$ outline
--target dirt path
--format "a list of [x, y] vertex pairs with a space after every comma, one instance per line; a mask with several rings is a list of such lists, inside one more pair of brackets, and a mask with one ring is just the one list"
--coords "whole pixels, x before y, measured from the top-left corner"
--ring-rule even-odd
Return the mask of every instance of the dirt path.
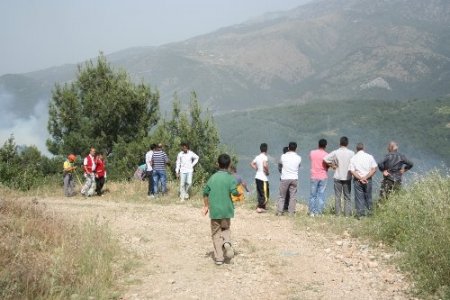
[[98, 217], [100, 221], [108, 222], [115, 236], [120, 240], [123, 247], [135, 254], [139, 265], [120, 282], [125, 286], [123, 299], [317, 299], [410, 299], [407, 293], [408, 285], [404, 276], [387, 263], [393, 255], [369, 247], [347, 236], [326, 237], [322, 234], [309, 231], [305, 228], [294, 228], [295, 218], [279, 217], [269, 214], [258, 214], [245, 208], [238, 208], [232, 223], [232, 237], [236, 255], [231, 264], [216, 266], [212, 259], [212, 245], [209, 228], [209, 219], [200, 215], [200, 210], [188, 204], [163, 205], [151, 203], [138, 204], [113, 202], [97, 198], [87, 200], [78, 198], [68, 199], [47, 199], [41, 200], [49, 209], [75, 219]]

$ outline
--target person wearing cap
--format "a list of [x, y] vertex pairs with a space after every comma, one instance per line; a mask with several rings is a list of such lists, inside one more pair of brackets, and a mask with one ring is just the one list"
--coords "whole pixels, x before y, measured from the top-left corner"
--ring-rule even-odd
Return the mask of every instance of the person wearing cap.
[[73, 174], [77, 167], [73, 165], [77, 157], [73, 154], [69, 154], [66, 161], [64, 163], [63, 168], [64, 194], [66, 197], [70, 197], [75, 195], [75, 191], [74, 189], [75, 185], [74, 178], [74, 174]]

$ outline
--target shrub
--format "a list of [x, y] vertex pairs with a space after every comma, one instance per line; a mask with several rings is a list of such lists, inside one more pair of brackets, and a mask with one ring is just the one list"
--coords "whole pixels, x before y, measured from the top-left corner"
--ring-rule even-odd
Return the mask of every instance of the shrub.
[[450, 298], [450, 200], [450, 177], [442, 175], [437, 172], [432, 172], [423, 178], [419, 179], [405, 190], [393, 196], [378, 209], [374, 218], [368, 220], [368, 226], [363, 226], [365, 233], [382, 240], [404, 253], [402, 257], [401, 266], [413, 276], [417, 283], [418, 292], [435, 294], [440, 297]]

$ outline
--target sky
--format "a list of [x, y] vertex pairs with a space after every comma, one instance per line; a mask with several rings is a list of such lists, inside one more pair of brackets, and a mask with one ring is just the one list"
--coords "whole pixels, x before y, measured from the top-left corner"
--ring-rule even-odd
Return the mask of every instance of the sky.
[[224, 27], [241, 23], [269, 12], [288, 10], [304, 4], [306, 0], [152, 0], [0, 0], [0, 76], [9, 73], [23, 73], [60, 65], [78, 63], [97, 56], [101, 52], [108, 54], [131, 47], [154, 46], [180, 41]]

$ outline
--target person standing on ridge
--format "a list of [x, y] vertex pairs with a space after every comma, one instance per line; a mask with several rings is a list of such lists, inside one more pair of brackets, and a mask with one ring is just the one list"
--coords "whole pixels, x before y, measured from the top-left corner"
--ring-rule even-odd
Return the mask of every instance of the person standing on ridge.
[[83, 186], [81, 192], [81, 194], [87, 197], [89, 197], [93, 195], [95, 191], [95, 172], [96, 168], [95, 157], [96, 152], [95, 148], [91, 147], [90, 152], [84, 159], [83, 164], [84, 172], [84, 176], [86, 180], [84, 185]]
[[63, 173], [64, 179], [63, 177], [64, 185], [64, 195], [67, 197], [71, 197], [75, 195], [75, 188], [74, 173], [77, 167], [73, 165], [77, 157], [73, 154], [69, 154], [66, 161], [64, 162], [63, 169]]
[[148, 188], [147, 195], [149, 198], [154, 197], [153, 182], [154, 182], [153, 175], [153, 165], [152, 167], [153, 162], [152, 161], [154, 150], [156, 146], [155, 144], [151, 144], [149, 150], [146, 154], [145, 156], [146, 172], [146, 177], [148, 177]]
[[356, 147], [357, 153], [350, 159], [349, 170], [352, 173], [355, 192], [355, 197], [356, 219], [368, 215], [372, 213], [372, 177], [375, 173], [377, 169], [377, 164], [373, 156], [365, 152], [363, 143], [358, 143]]
[[352, 205], [350, 196], [351, 194], [351, 180], [352, 176], [349, 170], [349, 165], [351, 157], [353, 157], [354, 151], [347, 149], [349, 141], [347, 137], [344, 136], [340, 138], [340, 148], [333, 151], [324, 157], [324, 162], [335, 171], [334, 174], [334, 181], [335, 203], [335, 213], [338, 217], [342, 213], [341, 204], [341, 198], [343, 195], [344, 201], [344, 215], [347, 217], [351, 216], [352, 212]]
[[255, 177], [256, 188], [257, 192], [257, 196], [258, 202], [256, 211], [259, 213], [265, 212], [267, 207], [266, 206], [269, 200], [269, 194], [270, 196], [269, 187], [269, 182], [268, 178], [269, 172], [268, 158], [267, 156], [268, 146], [265, 142], [260, 145], [260, 154], [254, 158], [250, 165], [256, 172]]
[[199, 159], [198, 155], [192, 151], [191, 151], [188, 143], [185, 142], [181, 144], [181, 150], [177, 156], [175, 172], [176, 172], [176, 177], [180, 179], [180, 199], [182, 202], [189, 199], [189, 191], [192, 184], [193, 175], [194, 167], [197, 163]]
[[166, 182], [167, 184], [166, 166], [169, 162], [168, 156], [162, 149], [162, 144], [158, 144], [155, 148], [152, 156], [153, 170], [153, 197], [158, 194], [159, 184], [161, 184], [161, 193], [163, 197], [167, 191]]
[[98, 153], [97, 152], [95, 164], [96, 162], [95, 178], [96, 188], [95, 190], [98, 196], [102, 196], [103, 192], [102, 190], [105, 183], [106, 177], [106, 169], [104, 157], [102, 153]]
[[379, 162], [378, 165], [379, 170], [383, 173], [383, 179], [381, 183], [380, 196], [381, 199], [387, 199], [392, 192], [397, 191], [401, 188], [402, 181], [402, 177], [405, 172], [409, 170], [413, 167], [413, 163], [404, 155], [398, 152], [398, 144], [392, 140], [387, 147], [388, 152], [382, 161]]
[[277, 205], [277, 215], [282, 215], [284, 211], [285, 202], [285, 198], [288, 190], [290, 196], [289, 200], [288, 211], [290, 215], [294, 215], [296, 211], [296, 201], [298, 181], [298, 172], [301, 162], [301, 158], [296, 152], [297, 147], [297, 143], [291, 141], [288, 146], [288, 151], [281, 156], [280, 160], [280, 164], [282, 169], [281, 174], [281, 179], [279, 189], [279, 199]]
[[310, 151], [309, 157], [311, 162], [310, 175], [310, 187], [309, 212], [310, 216], [314, 217], [316, 215], [322, 215], [324, 210], [325, 202], [325, 192], [327, 184], [328, 175], [327, 173], [328, 169], [328, 165], [324, 161], [324, 159], [328, 154], [325, 150], [328, 142], [324, 139], [320, 139], [318, 143], [318, 149]]

